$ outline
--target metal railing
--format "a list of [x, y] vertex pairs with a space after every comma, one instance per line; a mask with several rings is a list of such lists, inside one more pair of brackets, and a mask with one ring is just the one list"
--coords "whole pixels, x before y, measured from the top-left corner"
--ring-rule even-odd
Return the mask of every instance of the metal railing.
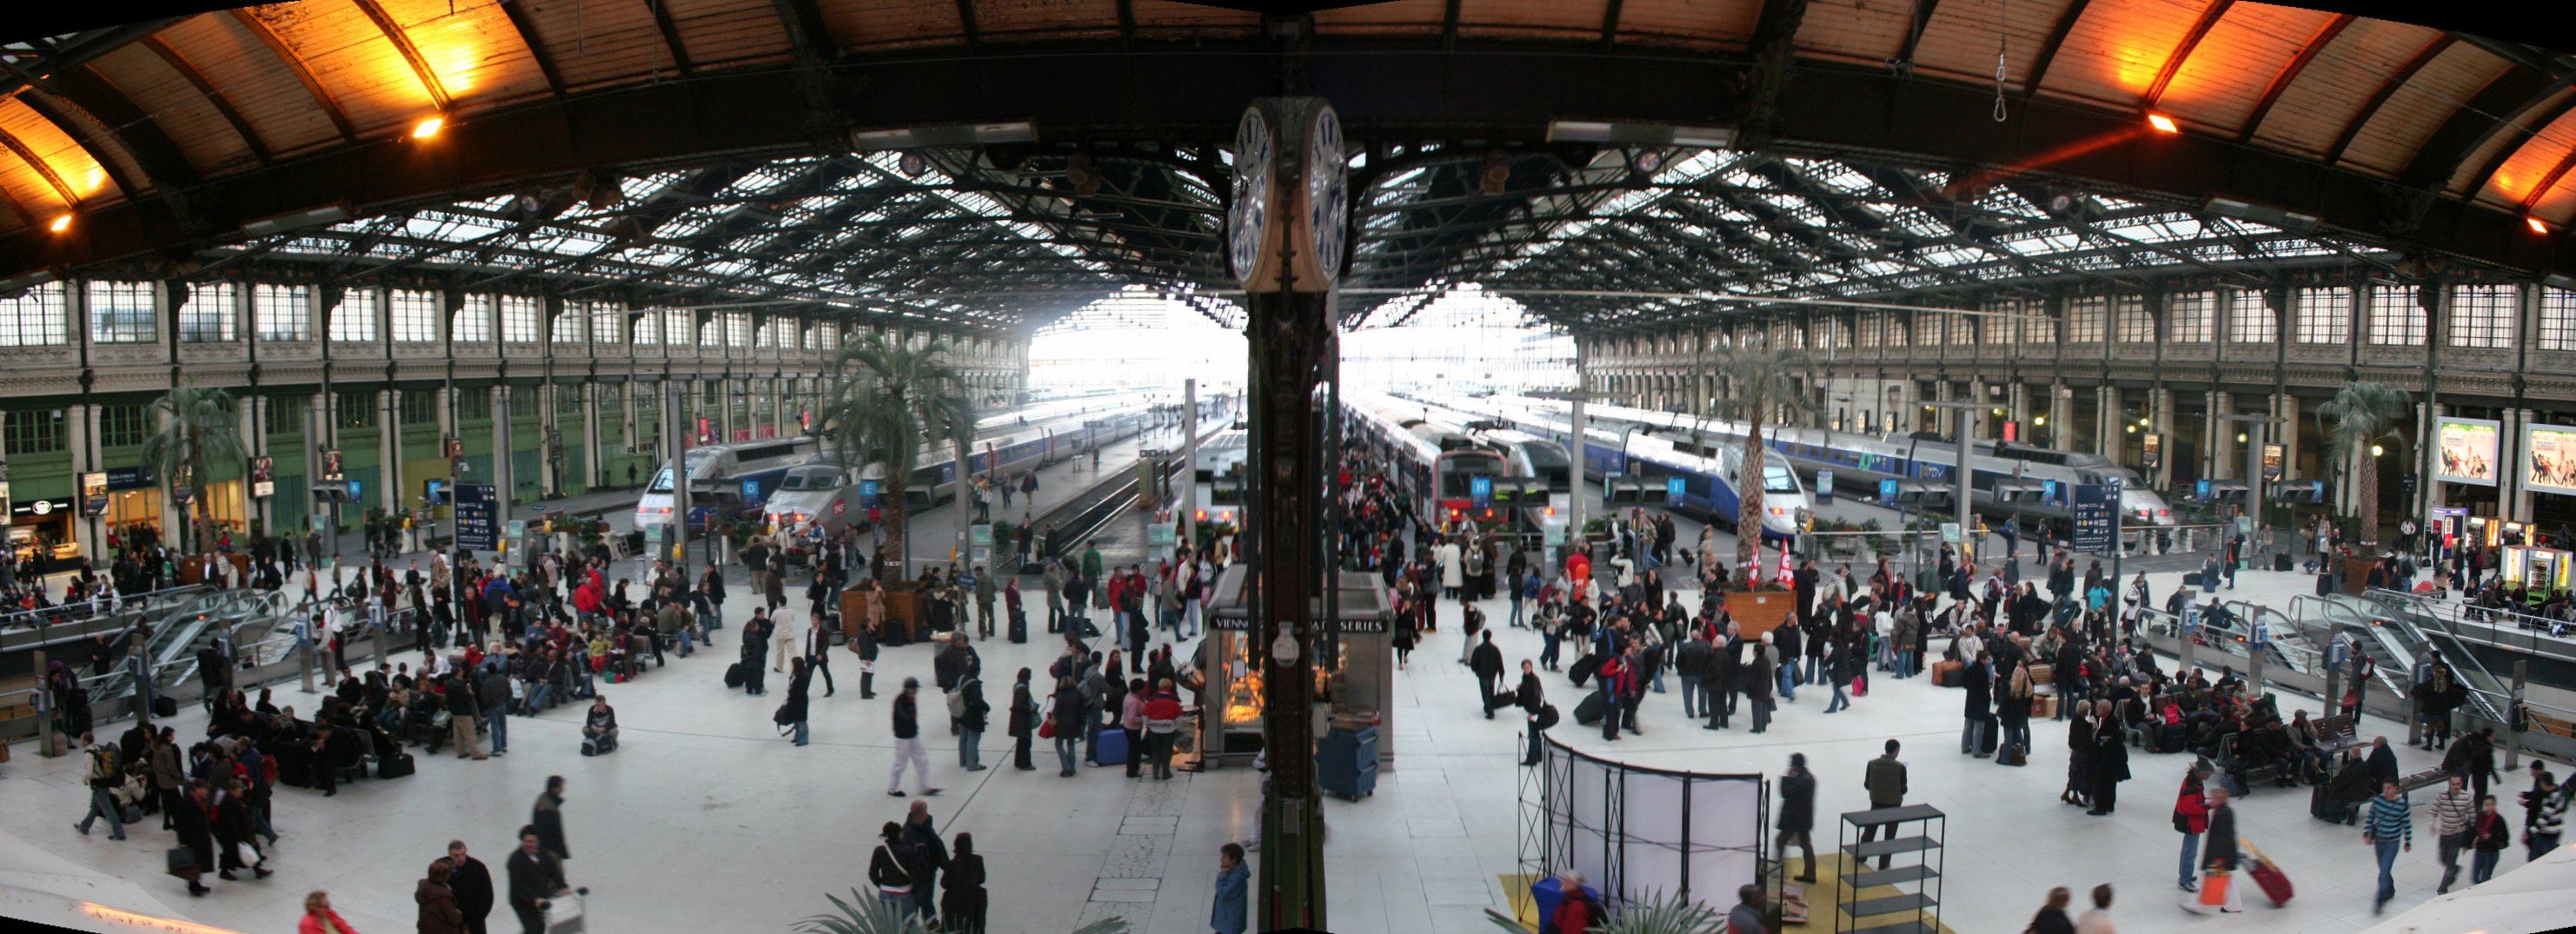
[[114, 610], [103, 613], [97, 611], [86, 601], [32, 609], [13, 610], [0, 614], [0, 631], [27, 628], [44, 628], [56, 625], [147, 612], [159, 608], [169, 600], [209, 589], [204, 584], [188, 584], [128, 595], [120, 595]]
[[2531, 654], [2576, 659], [2576, 641], [2560, 634], [2565, 630], [2576, 629], [2576, 625], [2510, 608], [2479, 607], [2462, 602], [2382, 588], [2370, 588], [2361, 597], [2391, 614], [2406, 613], [2428, 617], [2442, 622], [2459, 640]]

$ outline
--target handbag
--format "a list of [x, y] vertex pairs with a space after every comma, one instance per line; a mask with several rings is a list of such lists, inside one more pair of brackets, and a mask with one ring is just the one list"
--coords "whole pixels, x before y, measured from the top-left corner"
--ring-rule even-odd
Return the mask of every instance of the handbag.
[[196, 862], [194, 851], [187, 847], [175, 847], [166, 851], [166, 875], [194, 880], [202, 873], [202, 868]]
[[1867, 693], [1867, 682], [1865, 678], [1855, 677], [1851, 682], [1850, 695], [1854, 697], [1865, 697]]
[[1056, 717], [1051, 713], [1041, 723], [1038, 730], [1038, 736], [1043, 739], [1052, 739], [1058, 734]]

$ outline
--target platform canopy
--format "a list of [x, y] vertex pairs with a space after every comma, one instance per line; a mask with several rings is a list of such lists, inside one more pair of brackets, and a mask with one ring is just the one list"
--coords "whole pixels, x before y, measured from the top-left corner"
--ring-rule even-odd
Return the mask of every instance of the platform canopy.
[[1343, 307], [1352, 322], [1392, 322], [1459, 282], [1512, 291], [1537, 314], [1582, 329], [1721, 314], [1749, 306], [1709, 296], [1876, 298], [1943, 305], [2056, 284], [2134, 285], [2160, 277], [2257, 284], [2305, 266], [2443, 267], [2536, 278], [2576, 271], [2565, 227], [2576, 219], [2576, 57], [2526, 44], [2301, 7], [2213, 0], [1389, 0], [1284, 16], [1165, 0], [316, 0], [212, 12], [12, 42], [0, 50], [0, 292], [52, 275], [201, 277], [251, 273], [614, 297], [640, 306], [765, 303], [967, 330], [1029, 330], [1134, 283], [1203, 293], [1196, 306], [1227, 320], [1220, 242], [1232, 124], [1248, 99], [1302, 86], [1335, 102], [1352, 139], [1354, 244]]

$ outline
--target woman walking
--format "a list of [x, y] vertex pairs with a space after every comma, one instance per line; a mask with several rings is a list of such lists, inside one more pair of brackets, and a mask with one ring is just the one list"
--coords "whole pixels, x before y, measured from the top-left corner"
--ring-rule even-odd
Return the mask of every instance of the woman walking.
[[974, 851], [971, 834], [962, 832], [954, 835], [953, 848], [942, 879], [943, 888], [940, 911], [943, 922], [942, 930], [959, 934], [976, 934], [985, 930], [987, 899], [984, 861]]
[[2090, 796], [2093, 789], [2090, 769], [2096, 737], [2090, 701], [2073, 701], [2071, 705], [2067, 745], [2070, 751], [2066, 784], [2061, 793], [2061, 803], [2091, 807]]
[[415, 893], [417, 912], [416, 927], [418, 934], [462, 934], [466, 931], [465, 916], [450, 884], [454, 871], [454, 862], [443, 855], [429, 865], [426, 878], [417, 883]]
[[879, 888], [882, 904], [892, 907], [899, 917], [910, 918], [914, 913], [913, 878], [907, 866], [906, 856], [910, 848], [904, 841], [903, 828], [899, 823], [888, 821], [881, 826], [881, 843], [871, 853], [867, 873], [868, 880]]
[[809, 695], [812, 671], [804, 657], [798, 656], [791, 659], [791, 670], [786, 699], [774, 714], [774, 722], [789, 729], [793, 737], [793, 745], [801, 747], [809, 744]]
[[2064, 886], [2051, 888], [2048, 894], [2046, 904], [2036, 913], [2026, 929], [2027, 934], [2076, 934], [2076, 927], [2066, 913], [2066, 908], [2071, 904], [2071, 891]]
[[1060, 777], [1070, 777], [1076, 774], [1077, 742], [1087, 720], [1081, 692], [1072, 676], [1058, 677], [1050, 711], [1046, 717], [1044, 729], [1052, 732], [1053, 743], [1060, 762]]
[[1032, 760], [1032, 744], [1039, 717], [1038, 708], [1032, 695], [1031, 683], [1032, 671], [1024, 666], [1018, 671], [1009, 708], [1006, 728], [1014, 743], [1013, 764], [1016, 770], [1030, 771], [1035, 769]]

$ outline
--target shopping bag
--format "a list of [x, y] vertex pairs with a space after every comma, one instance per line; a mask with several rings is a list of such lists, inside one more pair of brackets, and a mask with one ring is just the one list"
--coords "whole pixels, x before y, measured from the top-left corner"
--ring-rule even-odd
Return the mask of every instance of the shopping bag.
[[2209, 870], [2200, 881], [2198, 904], [2216, 908], [2226, 903], [2230, 879], [2229, 873], [2222, 870]]
[[1865, 697], [1867, 693], [1867, 679], [1860, 677], [1854, 677], [1850, 687], [1850, 697]]

